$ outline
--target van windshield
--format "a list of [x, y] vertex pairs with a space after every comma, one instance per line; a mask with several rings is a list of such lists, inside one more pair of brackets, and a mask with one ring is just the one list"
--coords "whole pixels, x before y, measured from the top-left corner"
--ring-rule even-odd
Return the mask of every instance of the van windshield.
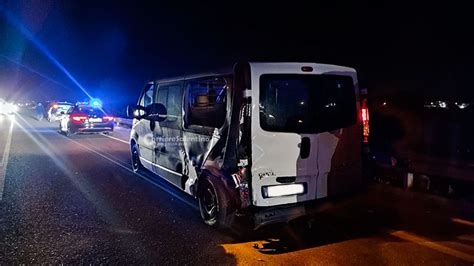
[[290, 74], [265, 74], [260, 77], [260, 127], [266, 131], [281, 132], [308, 133], [317, 133], [334, 130], [352, 125], [357, 121], [357, 110], [354, 86], [352, 78], [348, 76], [334, 75], [312, 75]]

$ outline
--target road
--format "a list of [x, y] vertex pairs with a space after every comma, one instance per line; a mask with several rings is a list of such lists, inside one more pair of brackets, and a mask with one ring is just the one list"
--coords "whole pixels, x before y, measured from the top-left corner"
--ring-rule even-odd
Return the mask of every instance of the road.
[[112, 137], [101, 135], [82, 135], [67, 137], [57, 133], [57, 125], [18, 115], [14, 118], [0, 117], [0, 132], [0, 264], [37, 263], [115, 263], [198, 264], [273, 264], [298, 265], [302, 264], [321, 265], [349, 264], [354, 265], [381, 264], [398, 265], [403, 264], [474, 265], [474, 207], [472, 203], [408, 191], [380, 184], [372, 184], [356, 195], [315, 206], [312, 216], [286, 224], [271, 225], [254, 231], [237, 229], [220, 231], [209, 228], [201, 221], [196, 201], [158, 178], [146, 173], [136, 175], [130, 169], [129, 147], [126, 141], [128, 130], [119, 127]]

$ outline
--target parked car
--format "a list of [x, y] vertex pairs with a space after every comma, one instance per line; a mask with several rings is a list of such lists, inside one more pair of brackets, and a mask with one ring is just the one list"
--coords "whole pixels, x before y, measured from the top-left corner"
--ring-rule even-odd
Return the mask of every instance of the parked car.
[[88, 105], [77, 105], [70, 108], [62, 117], [59, 124], [59, 131], [64, 134], [68, 135], [80, 133], [108, 133], [113, 132], [114, 128], [114, 117], [106, 114], [103, 109]]
[[55, 122], [60, 120], [63, 116], [73, 105], [72, 103], [62, 102], [54, 102], [49, 105], [47, 112], [47, 120], [50, 122]]

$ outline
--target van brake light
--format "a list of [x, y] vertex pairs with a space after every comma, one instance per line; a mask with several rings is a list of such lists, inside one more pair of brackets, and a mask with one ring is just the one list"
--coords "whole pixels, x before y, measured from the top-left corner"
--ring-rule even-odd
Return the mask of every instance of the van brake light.
[[362, 102], [361, 115], [363, 130], [363, 141], [364, 143], [368, 143], [368, 138], [370, 133], [369, 118], [369, 110], [367, 106], [367, 101], [365, 98]]

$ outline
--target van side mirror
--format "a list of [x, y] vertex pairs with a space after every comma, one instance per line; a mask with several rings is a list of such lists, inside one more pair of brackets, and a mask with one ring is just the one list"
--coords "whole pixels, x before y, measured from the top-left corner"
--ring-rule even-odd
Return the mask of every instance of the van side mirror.
[[145, 118], [147, 115], [147, 111], [146, 113], [145, 107], [138, 105], [128, 105], [127, 108], [127, 117], [130, 118], [134, 118], [139, 120]]
[[153, 121], [161, 122], [167, 119], [167, 110], [165, 106], [163, 104], [159, 103], [155, 103], [150, 105], [145, 108], [147, 113], [146, 118]]
[[137, 120], [146, 119], [153, 121], [161, 122], [167, 119], [167, 112], [166, 108], [163, 104], [157, 103], [145, 107], [138, 105], [129, 105], [127, 108], [127, 117], [132, 118], [139, 119]]

